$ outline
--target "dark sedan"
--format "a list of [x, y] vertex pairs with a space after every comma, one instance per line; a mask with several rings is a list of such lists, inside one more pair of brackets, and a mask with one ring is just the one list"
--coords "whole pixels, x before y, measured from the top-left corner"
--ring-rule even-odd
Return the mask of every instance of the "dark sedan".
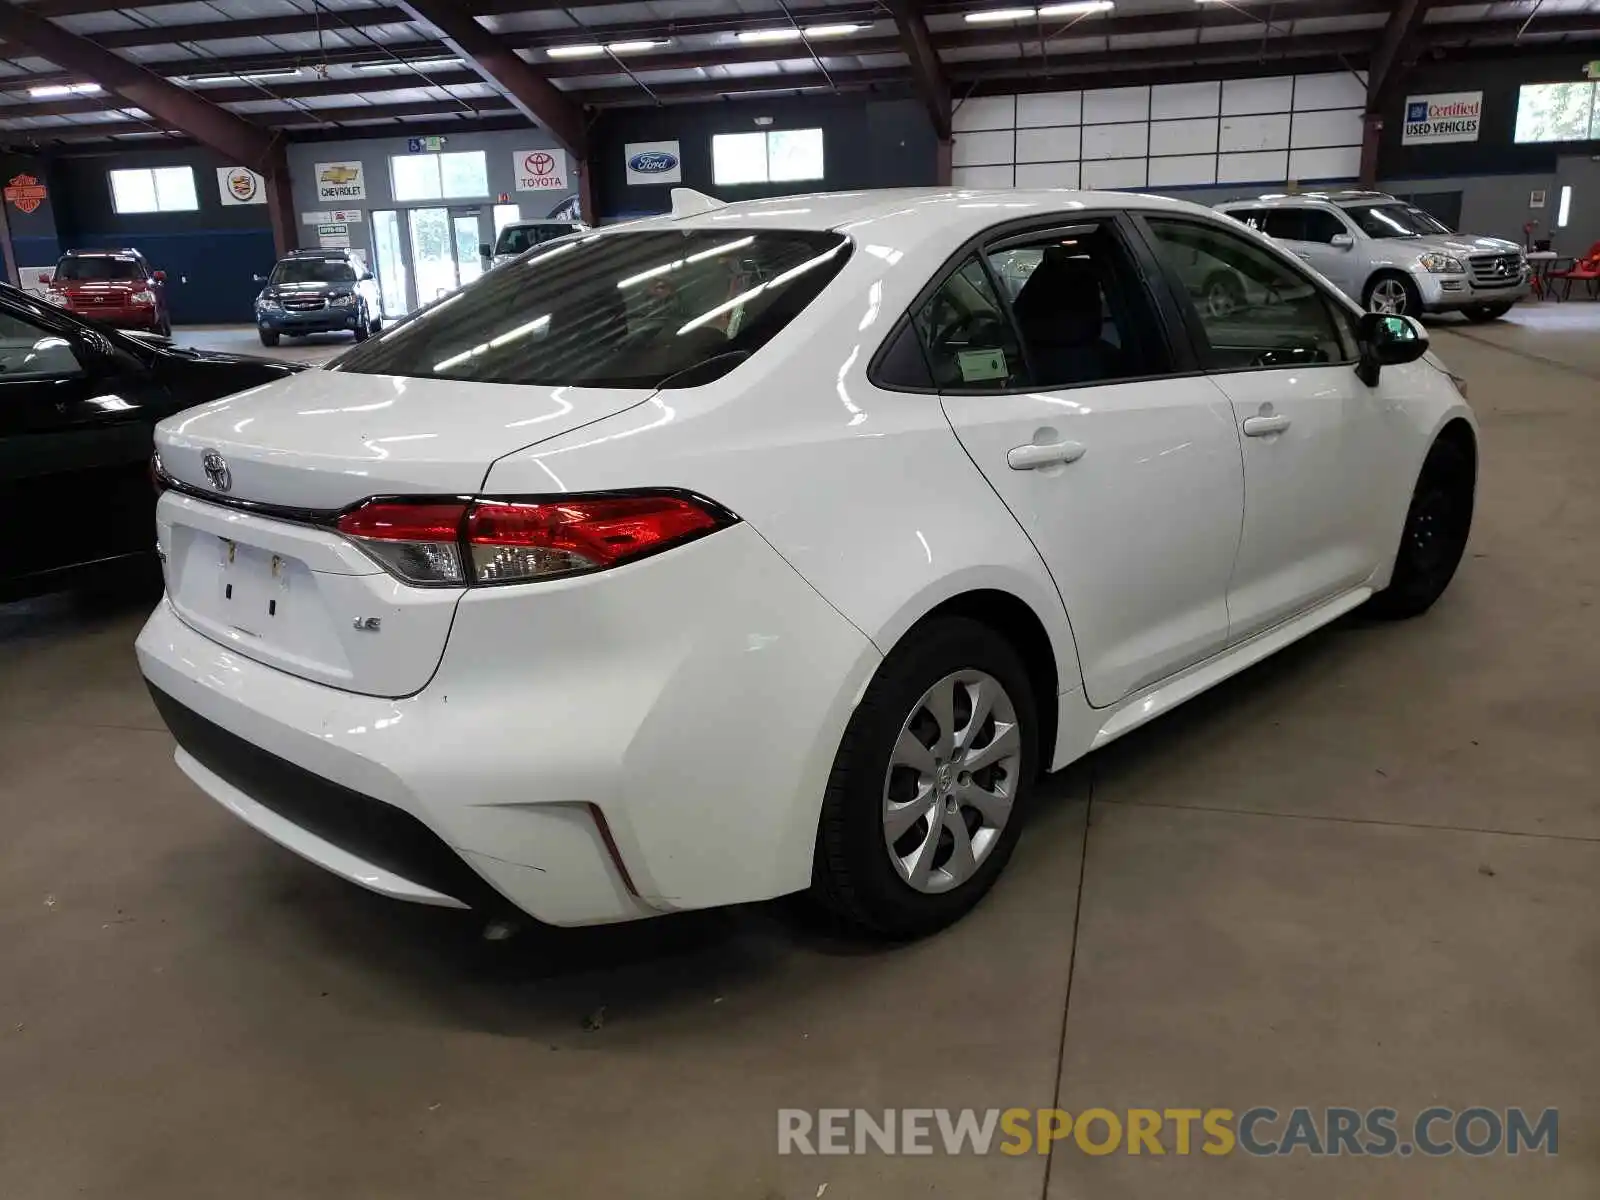
[[121, 570], [138, 570], [154, 561], [154, 494], [149, 475], [154, 424], [185, 408], [266, 383], [303, 368], [297, 365], [176, 347], [78, 318], [0, 283], [0, 601], [56, 590]]

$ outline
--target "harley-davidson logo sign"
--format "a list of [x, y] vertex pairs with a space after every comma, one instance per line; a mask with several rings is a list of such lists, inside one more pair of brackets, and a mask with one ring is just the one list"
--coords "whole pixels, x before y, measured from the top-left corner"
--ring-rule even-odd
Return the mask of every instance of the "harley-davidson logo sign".
[[4, 198], [23, 213], [34, 213], [47, 198], [47, 190], [36, 177], [26, 174], [19, 174], [11, 179], [9, 183], [3, 190]]

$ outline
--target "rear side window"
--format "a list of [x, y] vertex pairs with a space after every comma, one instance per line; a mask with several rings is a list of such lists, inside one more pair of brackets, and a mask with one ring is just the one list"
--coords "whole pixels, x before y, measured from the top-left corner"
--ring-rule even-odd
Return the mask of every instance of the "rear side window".
[[968, 258], [913, 315], [911, 323], [921, 342], [934, 385], [943, 390], [1003, 390], [1021, 383], [1025, 367], [1013, 327], [978, 257]]
[[835, 232], [720, 229], [620, 231], [560, 242], [490, 273], [344, 355], [331, 369], [350, 372], [505, 383], [640, 388], [695, 386], [717, 378], [760, 349], [822, 291], [848, 259], [849, 241]]
[[1256, 226], [1272, 238], [1291, 240], [1306, 240], [1307, 214], [1305, 210], [1294, 208], [1280, 208], [1265, 211], [1263, 220]]

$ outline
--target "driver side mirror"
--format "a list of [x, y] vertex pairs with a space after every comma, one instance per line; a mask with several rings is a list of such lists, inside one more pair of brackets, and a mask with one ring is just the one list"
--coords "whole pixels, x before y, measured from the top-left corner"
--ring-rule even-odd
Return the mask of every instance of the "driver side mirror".
[[1355, 244], [1354, 237], [1348, 233], [1339, 233], [1334, 235], [1330, 240], [1330, 245], [1335, 248], [1344, 250], [1352, 248]]
[[492, 258], [492, 248], [490, 244], [482, 241], [479, 245], [479, 254], [481, 258]]
[[153, 272], [153, 279], [157, 282], [166, 282], [166, 273], [162, 270], [157, 270]]
[[374, 280], [374, 274], [369, 270], [364, 270], [359, 278], [361, 282]]
[[1368, 312], [1363, 315], [1358, 325], [1358, 338], [1360, 353], [1356, 369], [1357, 376], [1368, 386], [1377, 386], [1381, 367], [1414, 362], [1429, 349], [1429, 339], [1425, 329], [1413, 317]]

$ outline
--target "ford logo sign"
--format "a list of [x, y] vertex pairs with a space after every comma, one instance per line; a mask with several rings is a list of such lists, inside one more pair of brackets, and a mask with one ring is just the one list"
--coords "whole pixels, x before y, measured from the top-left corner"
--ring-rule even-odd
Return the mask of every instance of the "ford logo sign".
[[668, 152], [647, 152], [634, 155], [628, 161], [629, 170], [639, 173], [652, 174], [669, 172], [678, 166], [678, 157]]

